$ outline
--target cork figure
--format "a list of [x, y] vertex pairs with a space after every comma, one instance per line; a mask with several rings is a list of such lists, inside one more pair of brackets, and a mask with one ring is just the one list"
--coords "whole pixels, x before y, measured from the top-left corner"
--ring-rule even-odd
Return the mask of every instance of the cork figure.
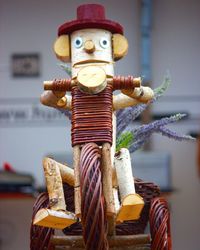
[[[124, 57], [128, 50], [128, 42], [123, 33], [123, 28], [119, 23], [106, 19], [104, 7], [97, 4], [86, 4], [78, 7], [76, 20], [66, 22], [58, 28], [58, 37], [54, 44], [54, 51], [57, 58], [63, 62], [71, 62], [72, 79], [63, 79], [44, 82], [44, 92], [41, 97], [42, 104], [52, 107], [71, 110], [72, 114], [71, 131], [71, 136], [73, 151], [73, 169], [46, 157], [43, 162], [50, 203], [50, 208], [38, 211], [34, 223], [38, 225], [57, 228], [64, 228], [76, 222], [79, 217], [83, 226], [83, 236], [86, 249], [108, 249], [106, 234], [114, 234], [115, 223], [138, 219], [144, 205], [144, 201], [135, 191], [130, 156], [127, 149], [123, 149], [115, 155], [115, 140], [116, 134], [115, 111], [130, 106], [150, 101], [153, 97], [153, 92], [151, 88], [141, 86], [141, 78], [130, 76], [114, 76], [114, 63]], [[74, 186], [75, 204], [75, 214], [67, 212], [62, 185], [63, 181]], [[91, 239], [96, 235], [104, 239], [91, 243]], [[121, 90], [120, 94], [114, 94], [114, 90]], [[120, 202], [118, 195], [118, 187], [120, 195]]]

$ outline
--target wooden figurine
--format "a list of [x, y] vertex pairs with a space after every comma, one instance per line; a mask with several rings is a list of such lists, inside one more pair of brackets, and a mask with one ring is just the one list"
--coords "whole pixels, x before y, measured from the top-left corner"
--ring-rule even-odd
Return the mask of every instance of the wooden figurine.
[[[87, 224], [83, 213], [86, 209], [87, 203], [83, 198], [84, 193], [92, 188], [94, 180], [97, 182], [91, 194], [97, 192], [95, 188], [102, 183], [102, 197], [97, 204], [95, 209], [102, 206], [104, 198], [105, 202], [106, 217], [109, 219], [109, 233], [113, 233], [112, 227], [115, 222], [119, 223], [123, 221], [138, 219], [144, 204], [143, 199], [136, 193], [133, 179], [131, 163], [129, 153], [126, 149], [122, 149], [115, 157], [115, 111], [123, 108], [141, 103], [146, 103], [152, 99], [154, 94], [151, 88], [141, 86], [141, 77], [126, 76], [114, 76], [114, 63], [122, 58], [127, 54], [128, 48], [128, 42], [123, 33], [123, 29], [121, 25], [105, 18], [105, 11], [102, 5], [94, 4], [86, 4], [78, 7], [77, 12], [77, 19], [72, 21], [67, 22], [59, 27], [58, 32], [58, 37], [54, 44], [54, 51], [58, 59], [64, 62], [71, 62], [72, 78], [44, 82], [44, 92], [41, 97], [42, 104], [52, 107], [67, 109], [72, 111], [72, 128], [73, 164], [74, 172], [67, 167], [51, 159], [45, 158], [43, 164], [50, 201], [50, 209], [38, 212], [35, 218], [35, 224], [44, 226], [48, 226], [58, 228], [63, 228], [75, 222], [77, 218], [81, 218], [82, 222]], [[63, 194], [62, 185], [65, 181], [74, 186], [75, 196], [75, 214], [67, 212]], [[91, 185], [85, 181], [91, 174], [95, 174], [91, 179]], [[87, 193], [85, 199], [92, 202], [94, 198], [90, 198]], [[114, 90], [121, 90], [120, 94], [113, 95]], [[91, 166], [93, 172], [89, 173], [85, 166], [89, 168]], [[118, 186], [120, 194], [120, 204], [117, 190]], [[101, 175], [100, 182], [96, 170]], [[101, 191], [101, 185], [98, 190], [99, 195]], [[66, 94], [66, 92], [71, 92], [71, 96]], [[87, 229], [83, 232], [87, 235]], [[96, 166], [93, 169], [92, 164]], [[89, 247], [86, 249], [93, 249]]]

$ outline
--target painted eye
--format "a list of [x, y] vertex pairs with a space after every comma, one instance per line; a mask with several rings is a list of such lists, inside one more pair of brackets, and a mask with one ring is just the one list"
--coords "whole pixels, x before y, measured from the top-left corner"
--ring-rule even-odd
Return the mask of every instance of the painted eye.
[[109, 46], [109, 40], [106, 38], [101, 38], [100, 42], [100, 46], [103, 48], [108, 48]]
[[74, 41], [74, 45], [76, 48], [80, 48], [82, 46], [83, 42], [83, 41], [81, 37], [77, 37]]

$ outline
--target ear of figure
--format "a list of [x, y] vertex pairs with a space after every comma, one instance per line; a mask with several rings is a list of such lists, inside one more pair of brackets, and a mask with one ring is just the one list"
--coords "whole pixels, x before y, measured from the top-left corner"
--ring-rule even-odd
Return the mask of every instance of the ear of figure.
[[55, 42], [53, 48], [57, 58], [62, 61], [65, 62], [69, 62], [70, 60], [70, 44], [69, 35], [62, 35], [58, 37]]
[[113, 34], [112, 41], [113, 39], [113, 58], [115, 61], [119, 60], [125, 56], [127, 54], [128, 50], [128, 41], [123, 35], [119, 34]]

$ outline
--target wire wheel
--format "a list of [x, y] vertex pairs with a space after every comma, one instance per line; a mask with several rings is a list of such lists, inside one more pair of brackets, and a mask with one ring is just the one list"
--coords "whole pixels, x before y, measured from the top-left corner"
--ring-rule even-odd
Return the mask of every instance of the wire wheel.
[[30, 250], [54, 250], [54, 248], [50, 243], [50, 239], [51, 237], [54, 233], [54, 229], [49, 228], [35, 225], [33, 225], [33, 221], [36, 214], [41, 208], [47, 208], [49, 205], [49, 201], [48, 194], [46, 193], [41, 193], [37, 198], [34, 204], [33, 208], [33, 212], [31, 224], [30, 233]]
[[102, 190], [102, 179], [100, 166], [101, 164], [101, 157], [100, 150], [97, 144], [93, 143], [89, 143], [84, 145], [81, 152], [80, 161], [80, 172], [81, 194], [81, 217], [83, 233], [83, 237], [85, 244], [85, 249], [88, 250], [94, 249], [99, 250], [104, 250], [109, 249], [108, 245], [107, 236], [107, 225], [105, 207], [105, 203]]
[[156, 198], [151, 202], [150, 215], [150, 226], [152, 241], [151, 246], [153, 250], [171, 250], [172, 248], [171, 240], [170, 221], [170, 213], [168, 207], [168, 205], [165, 199], [158, 197], [160, 198]]

